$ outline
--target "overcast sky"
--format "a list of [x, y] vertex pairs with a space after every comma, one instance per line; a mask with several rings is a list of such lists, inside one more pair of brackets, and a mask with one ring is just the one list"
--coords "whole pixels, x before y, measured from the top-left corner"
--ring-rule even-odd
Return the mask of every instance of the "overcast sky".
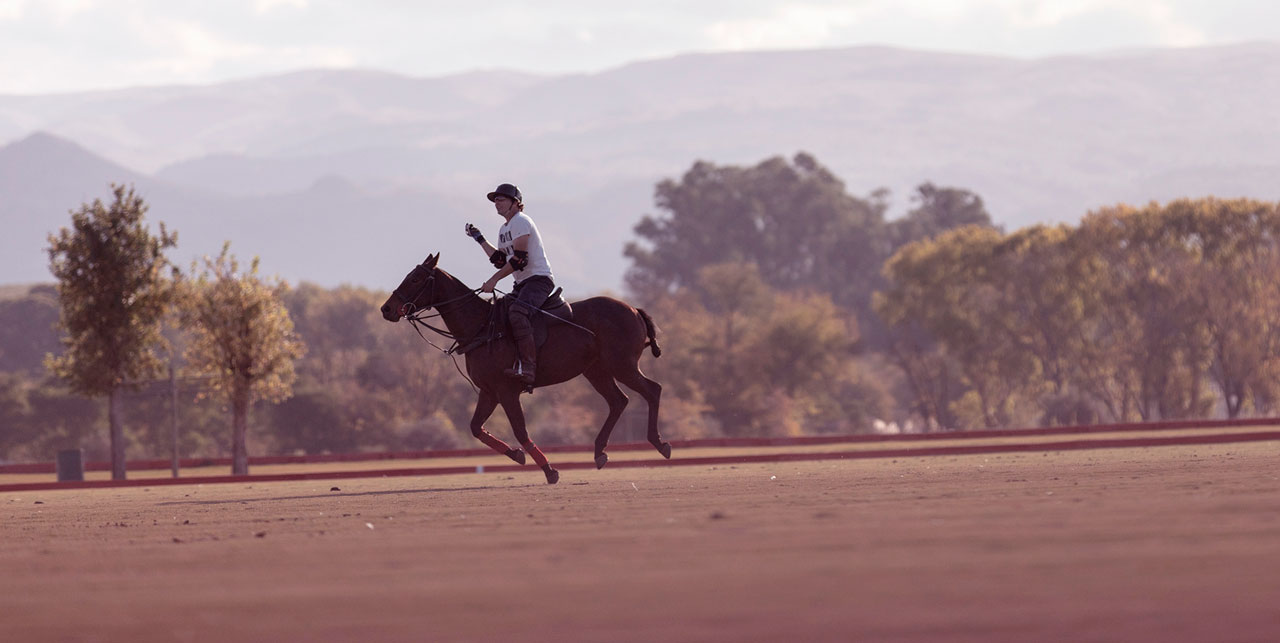
[[633, 61], [690, 52], [831, 47], [876, 44], [946, 51], [988, 53], [1027, 57], [1139, 47], [1188, 46], [1280, 40], [1280, 3], [1273, 0], [783, 0], [484, 0], [477, 2], [423, 0], [0, 0], [0, 93], [21, 94], [178, 83], [199, 84], [307, 68], [375, 68], [419, 77], [495, 68], [547, 73], [599, 71]]

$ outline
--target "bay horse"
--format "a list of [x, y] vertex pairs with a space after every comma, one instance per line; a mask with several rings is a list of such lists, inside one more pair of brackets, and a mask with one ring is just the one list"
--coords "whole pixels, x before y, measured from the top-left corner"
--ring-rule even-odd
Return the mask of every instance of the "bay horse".
[[[412, 270], [380, 308], [383, 318], [393, 323], [419, 312], [435, 308], [451, 337], [463, 348], [467, 374], [480, 393], [470, 424], [471, 433], [487, 446], [523, 465], [526, 451], [542, 469], [549, 485], [558, 482], [559, 474], [528, 435], [520, 398], [525, 384], [502, 373], [517, 359], [515, 344], [507, 338], [485, 342], [496, 305], [436, 265], [440, 256], [434, 253]], [[618, 386], [619, 381], [642, 396], [648, 404], [647, 441], [669, 460], [672, 446], [661, 438], [657, 423], [661, 385], [643, 374], [637, 364], [646, 346], [656, 358], [662, 352], [656, 340], [654, 323], [646, 312], [611, 297], [595, 297], [571, 303], [572, 323], [548, 324], [546, 341], [539, 350], [534, 388], [561, 383], [582, 375], [606, 401], [610, 410], [594, 442], [594, 458], [597, 468], [603, 468], [609, 459], [605, 452], [611, 432], [628, 402], [628, 397]], [[521, 448], [513, 448], [486, 431], [483, 425], [500, 403]]]

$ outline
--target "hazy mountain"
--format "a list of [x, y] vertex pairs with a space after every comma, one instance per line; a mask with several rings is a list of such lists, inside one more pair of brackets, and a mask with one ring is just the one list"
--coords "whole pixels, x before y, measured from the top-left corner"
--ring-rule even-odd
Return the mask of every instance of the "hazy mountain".
[[70, 223], [69, 211], [82, 203], [105, 195], [108, 182], [142, 183], [142, 175], [87, 153], [75, 144], [43, 133], [38, 133], [0, 149], [0, 219], [3, 223], [4, 234], [0, 235], [0, 283], [18, 283], [49, 280], [47, 248], [47, 235]]
[[446, 266], [478, 285], [488, 264], [458, 230], [469, 220], [492, 230], [500, 222], [482, 195], [500, 180], [519, 183], [552, 248], [556, 269], [572, 292], [617, 288], [625, 263], [619, 253], [638, 217], [650, 210], [653, 183], [678, 176], [695, 160], [742, 164], [807, 150], [841, 176], [855, 195], [890, 186], [902, 211], [910, 189], [924, 180], [971, 189], [983, 196], [996, 220], [1011, 228], [1040, 221], [1073, 221], [1097, 205], [1210, 194], [1280, 199], [1280, 75], [1280, 44], [1233, 47], [1137, 51], [1027, 60], [864, 47], [838, 50], [691, 55], [630, 65], [601, 73], [546, 77], [497, 71], [422, 80], [372, 71], [314, 71], [201, 87], [167, 87], [29, 97], [0, 96], [0, 141], [17, 141], [0, 150], [0, 214], [7, 225], [0, 283], [46, 280], [43, 235], [66, 222], [66, 210], [105, 192], [108, 180], [134, 182], [153, 205], [151, 216], [178, 228], [182, 253], [214, 253], [226, 237], [241, 257], [260, 254], [266, 267], [291, 279], [390, 287], [426, 252], [444, 250]]
[[[6, 234], [0, 237], [0, 284], [48, 281], [47, 235], [70, 222], [69, 211], [96, 198], [110, 200], [110, 182], [133, 184], [149, 205], [148, 221], [179, 231], [179, 245], [170, 256], [184, 268], [201, 255], [217, 255], [224, 241], [232, 240], [232, 251], [242, 259], [260, 256], [264, 272], [295, 281], [307, 280], [332, 285], [351, 282], [390, 290], [413, 266], [431, 252], [444, 252], [446, 268], [477, 286], [492, 272], [482, 253], [462, 232], [463, 222], [472, 221], [495, 232], [501, 221], [481, 195], [466, 200], [420, 188], [366, 189], [333, 174], [322, 176], [304, 188], [291, 192], [250, 196], [223, 194], [143, 175], [109, 162], [68, 141], [40, 133], [0, 149], [0, 220], [5, 222]], [[608, 255], [614, 265], [620, 264], [617, 249], [591, 244], [578, 247], [567, 244], [556, 252], [556, 265], [563, 285], [572, 292], [583, 293], [613, 286], [593, 272], [592, 257]], [[540, 224], [546, 235], [564, 239], [587, 238], [599, 234], [621, 239], [628, 231], [625, 221], [577, 228], [575, 224], [556, 218]], [[572, 204], [545, 200], [548, 211], [590, 210], [593, 200], [606, 199], [611, 195], [588, 194]], [[643, 198], [633, 189], [621, 191], [633, 202]]]

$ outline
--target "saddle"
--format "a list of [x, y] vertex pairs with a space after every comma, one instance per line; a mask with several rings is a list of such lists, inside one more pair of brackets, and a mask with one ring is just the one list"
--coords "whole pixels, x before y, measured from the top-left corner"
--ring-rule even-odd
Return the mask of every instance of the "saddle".
[[[530, 319], [534, 336], [535, 345], [538, 349], [545, 343], [550, 326], [573, 321], [572, 306], [562, 297], [562, 288], [557, 287], [547, 298], [538, 311], [531, 314]], [[511, 332], [508, 320], [508, 310], [515, 300], [512, 296], [502, 297], [498, 305], [499, 312], [503, 321], [501, 336], [511, 337]]]
[[[535, 347], [540, 348], [546, 340], [550, 326], [573, 321], [572, 306], [562, 297], [562, 288], [557, 287], [547, 298], [538, 311], [530, 315], [530, 319], [534, 335]], [[497, 301], [492, 316], [487, 326], [487, 332], [481, 332], [479, 337], [455, 350], [456, 353], [464, 354], [490, 342], [512, 336], [508, 320], [508, 309], [516, 299], [511, 296], [506, 296]]]

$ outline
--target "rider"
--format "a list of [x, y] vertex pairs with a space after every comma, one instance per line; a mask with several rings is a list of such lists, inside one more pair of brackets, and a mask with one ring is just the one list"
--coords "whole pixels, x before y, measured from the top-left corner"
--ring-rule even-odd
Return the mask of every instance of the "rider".
[[498, 270], [481, 288], [482, 292], [491, 293], [499, 281], [509, 275], [514, 275], [515, 281], [512, 292], [516, 299], [508, 308], [508, 319], [519, 355], [518, 361], [503, 373], [520, 380], [527, 386], [531, 386], [535, 378], [536, 350], [530, 316], [541, 307], [554, 289], [553, 274], [545, 254], [541, 237], [533, 220], [523, 212], [524, 206], [521, 192], [512, 184], [504, 183], [486, 195], [505, 222], [499, 230], [499, 244], [497, 248], [488, 243], [480, 231], [470, 223], [466, 224], [465, 232], [478, 242]]

